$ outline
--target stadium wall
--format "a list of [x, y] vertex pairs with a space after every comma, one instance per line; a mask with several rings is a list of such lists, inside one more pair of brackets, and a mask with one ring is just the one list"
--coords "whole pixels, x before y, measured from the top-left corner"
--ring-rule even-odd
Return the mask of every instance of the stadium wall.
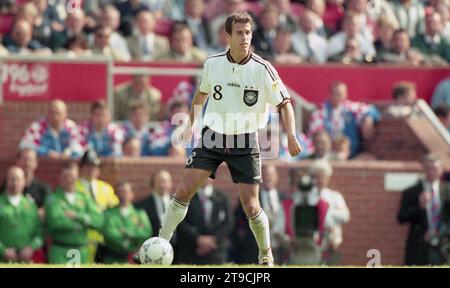
[[[401, 195], [401, 191], [385, 191], [385, 177], [387, 173], [403, 173], [408, 172], [417, 173], [420, 169], [420, 165], [415, 162], [361, 161], [351, 161], [347, 162], [333, 163], [334, 173], [331, 184], [331, 188], [340, 191], [344, 196], [351, 212], [351, 222], [344, 226], [344, 242], [342, 246], [342, 265], [366, 265], [369, 260], [366, 253], [371, 249], [378, 249], [381, 254], [381, 265], [399, 265], [403, 264], [404, 246], [407, 228], [398, 224], [396, 218]], [[180, 182], [184, 161], [165, 158], [148, 158], [146, 159], [107, 159], [102, 162], [102, 178], [112, 183], [118, 180], [127, 180], [133, 183], [137, 199], [141, 199], [150, 193], [149, 184], [149, 176], [158, 169], [165, 169], [169, 170], [174, 179], [175, 185]], [[312, 163], [308, 161], [303, 161], [293, 164], [275, 161], [271, 162], [278, 167], [280, 178], [280, 190], [289, 191], [289, 170], [294, 167], [305, 170]], [[62, 162], [41, 159], [38, 176], [50, 182], [53, 186], [57, 185], [59, 168]], [[232, 184], [228, 169], [222, 166], [218, 171], [215, 185], [228, 192], [234, 204], [238, 201], [237, 186]], [[14, 161], [2, 159], [0, 163], [0, 171], [4, 171]], [[4, 177], [4, 173], [0, 173], [0, 178]]]

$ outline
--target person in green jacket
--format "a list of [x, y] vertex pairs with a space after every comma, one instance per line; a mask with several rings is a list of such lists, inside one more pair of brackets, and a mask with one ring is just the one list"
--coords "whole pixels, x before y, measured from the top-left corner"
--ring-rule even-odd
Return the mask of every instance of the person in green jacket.
[[126, 263], [130, 253], [136, 252], [142, 242], [151, 237], [152, 233], [152, 228], [147, 215], [143, 210], [136, 209], [132, 204], [134, 196], [131, 184], [128, 182], [120, 182], [116, 188], [120, 203], [118, 207], [108, 209], [105, 213], [105, 224], [103, 228], [103, 233], [105, 240], [105, 245], [99, 254], [100, 262], [107, 264], [116, 263]]
[[35, 250], [39, 249], [43, 244], [42, 228], [39, 218], [37, 207], [32, 199], [22, 195], [26, 184], [25, 175], [22, 169], [16, 166], [13, 166], [8, 169], [7, 176], [7, 184], [5, 193], [0, 195], [0, 262], [31, 262]]
[[48, 260], [50, 264], [64, 264], [68, 263], [77, 264], [87, 264], [88, 258], [87, 243], [88, 245], [87, 234], [88, 227], [99, 230], [103, 228], [103, 215], [97, 206], [89, 196], [77, 191], [75, 184], [78, 177], [78, 165], [74, 162], [67, 162], [62, 169], [60, 179], [60, 187], [52, 194], [48, 196], [45, 205], [45, 216], [48, 234], [51, 236], [51, 244], [48, 255]]

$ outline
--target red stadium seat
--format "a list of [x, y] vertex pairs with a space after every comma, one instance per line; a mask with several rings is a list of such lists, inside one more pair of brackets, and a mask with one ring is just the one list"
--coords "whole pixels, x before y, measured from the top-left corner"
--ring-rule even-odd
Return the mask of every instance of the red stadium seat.
[[156, 24], [155, 31], [156, 34], [161, 36], [170, 37], [171, 30], [174, 23], [172, 20], [164, 19], [159, 19]]
[[0, 33], [1, 35], [5, 35], [9, 33], [10, 32], [13, 25], [14, 19], [14, 15], [0, 15]]

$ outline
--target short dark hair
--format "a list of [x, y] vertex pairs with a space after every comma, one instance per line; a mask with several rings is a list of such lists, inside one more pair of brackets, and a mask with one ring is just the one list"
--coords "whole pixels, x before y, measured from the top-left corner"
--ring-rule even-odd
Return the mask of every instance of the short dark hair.
[[61, 172], [65, 170], [79, 169], [79, 167], [78, 163], [74, 160], [70, 160], [68, 161], [63, 164], [61, 168]]
[[191, 28], [184, 22], [178, 21], [174, 23], [171, 30], [170, 37], [173, 37], [173, 35], [182, 31], [185, 30], [189, 31], [192, 36], [193, 34]]
[[108, 107], [105, 101], [101, 100], [95, 102], [91, 105], [90, 112], [92, 113], [96, 110], [107, 110], [108, 108]]
[[400, 81], [402, 82], [395, 83], [395, 84], [392, 90], [392, 96], [395, 101], [401, 97], [406, 96], [409, 91], [414, 91], [416, 90], [416, 86], [415, 83], [407, 81]]
[[395, 30], [393, 36], [394, 37], [398, 35], [399, 34], [404, 34], [408, 35], [408, 39], [409, 38], [409, 34], [407, 30], [402, 28], [398, 28], [400, 29]]
[[236, 12], [234, 13], [226, 19], [225, 24], [225, 30], [230, 36], [232, 33], [232, 27], [234, 23], [250, 23], [253, 30], [254, 22], [252, 17], [249, 13], [245, 12]]

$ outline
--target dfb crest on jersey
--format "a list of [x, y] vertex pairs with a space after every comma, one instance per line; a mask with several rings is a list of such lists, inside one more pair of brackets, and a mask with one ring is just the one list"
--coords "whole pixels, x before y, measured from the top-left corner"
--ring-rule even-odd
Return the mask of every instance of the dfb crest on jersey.
[[258, 97], [258, 91], [256, 90], [246, 90], [248, 89], [244, 90], [244, 94], [243, 99], [246, 105], [251, 106], [252, 106], [257, 103]]

